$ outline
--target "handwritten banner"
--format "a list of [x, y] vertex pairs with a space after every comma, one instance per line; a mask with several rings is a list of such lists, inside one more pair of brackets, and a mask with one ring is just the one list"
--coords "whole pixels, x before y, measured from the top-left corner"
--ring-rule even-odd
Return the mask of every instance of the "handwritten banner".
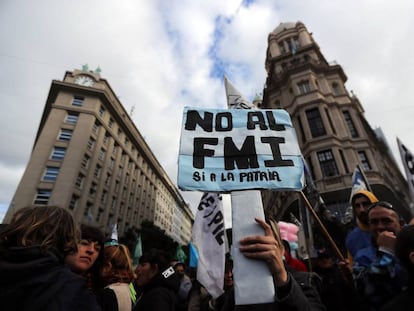
[[273, 189], [297, 191], [303, 189], [303, 163], [295, 132], [289, 114], [284, 110], [204, 109], [188, 107], [184, 108], [179, 156], [178, 185], [181, 190], [191, 190], [225, 192], [236, 190], [257, 189]]

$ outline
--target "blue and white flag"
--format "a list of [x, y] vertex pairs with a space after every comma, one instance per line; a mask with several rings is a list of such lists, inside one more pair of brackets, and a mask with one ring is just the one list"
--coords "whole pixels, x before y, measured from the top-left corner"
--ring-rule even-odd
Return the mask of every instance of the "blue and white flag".
[[360, 165], [357, 165], [353, 173], [352, 178], [352, 186], [350, 198], [350, 202], [351, 202], [353, 195], [357, 192], [363, 190], [371, 191], [370, 188], [369, 184], [365, 176], [359, 166]]

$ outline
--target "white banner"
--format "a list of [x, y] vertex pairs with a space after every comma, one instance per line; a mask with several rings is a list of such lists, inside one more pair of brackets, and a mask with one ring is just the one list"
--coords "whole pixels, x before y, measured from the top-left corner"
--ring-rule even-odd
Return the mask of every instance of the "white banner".
[[199, 257], [197, 268], [197, 279], [207, 290], [211, 294], [213, 298], [219, 297], [223, 292], [224, 273], [226, 245], [226, 237], [222, 199], [221, 195], [216, 193], [204, 193], [197, 210], [192, 232], [192, 240], [197, 249]]

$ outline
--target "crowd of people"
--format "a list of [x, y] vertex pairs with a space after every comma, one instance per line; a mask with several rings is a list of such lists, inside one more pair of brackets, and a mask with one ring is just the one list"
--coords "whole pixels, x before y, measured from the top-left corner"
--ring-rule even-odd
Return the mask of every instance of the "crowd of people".
[[237, 242], [239, 251], [247, 258], [265, 262], [272, 277], [275, 289], [274, 301], [270, 303], [250, 305], [236, 305], [235, 301], [232, 257], [230, 253], [226, 255], [223, 286], [224, 293], [219, 297], [212, 297], [204, 285], [197, 281], [194, 271], [190, 271], [184, 262], [180, 262], [167, 251], [160, 249], [151, 249], [140, 256], [138, 265], [134, 267], [128, 247], [113, 239], [107, 239], [99, 228], [83, 224], [78, 227], [68, 209], [54, 206], [29, 207], [18, 210], [10, 223], [0, 228], [0, 296], [1, 310], [53, 310], [176, 311], [281, 310], [408, 310], [412, 308], [414, 289], [414, 225], [405, 223], [390, 203], [381, 201], [370, 191], [358, 191], [351, 198], [356, 227], [348, 233], [346, 240], [347, 259], [339, 259], [328, 249], [320, 248], [315, 258], [305, 260], [300, 258], [281, 237], [277, 222], [270, 220], [254, 219], [263, 230], [263, 235], [247, 236]]

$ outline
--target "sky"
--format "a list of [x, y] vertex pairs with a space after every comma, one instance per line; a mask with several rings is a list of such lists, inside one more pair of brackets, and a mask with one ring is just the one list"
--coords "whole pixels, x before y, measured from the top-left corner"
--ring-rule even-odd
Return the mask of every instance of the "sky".
[[[208, 0], [125, 0], [121, 1], [99, 0], [76, 0], [66, 1], [44, 0], [31, 1], [19, 0], [1, 0], [0, 5], [0, 191], [0, 221], [4, 216], [29, 159], [34, 140], [52, 80], [62, 80], [65, 72], [80, 68], [87, 63], [90, 69], [101, 68], [101, 77], [107, 80], [128, 112], [133, 109], [132, 120], [173, 182], [177, 182], [177, 161], [183, 108], [187, 106], [210, 108], [227, 108], [223, 79], [224, 73], [242, 94], [251, 99], [262, 93], [266, 75], [264, 66], [268, 34], [282, 22], [303, 22], [316, 41], [328, 62], [335, 61], [342, 66], [348, 78], [346, 87], [358, 97], [365, 110], [365, 117], [373, 128], [380, 126], [398, 162], [400, 158], [396, 141], [397, 136], [412, 152], [414, 148], [414, 132], [409, 124], [414, 116], [414, 106], [412, 102], [414, 82], [414, 40], [411, 40], [414, 27], [414, 2], [409, 0], [347, 0], [278, 0]], [[194, 211], [202, 194], [197, 192], [181, 192]], [[225, 207], [226, 220], [230, 218], [230, 209], [227, 196]]]

